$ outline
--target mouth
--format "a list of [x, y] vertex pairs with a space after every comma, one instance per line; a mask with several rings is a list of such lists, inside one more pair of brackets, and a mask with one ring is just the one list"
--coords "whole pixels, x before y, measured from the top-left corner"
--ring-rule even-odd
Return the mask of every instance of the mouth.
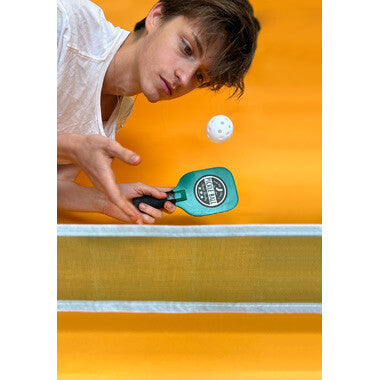
[[163, 90], [166, 94], [170, 96], [170, 94], [171, 96], [173, 91], [170, 85], [165, 79], [160, 76], [161, 84], [161, 86]]

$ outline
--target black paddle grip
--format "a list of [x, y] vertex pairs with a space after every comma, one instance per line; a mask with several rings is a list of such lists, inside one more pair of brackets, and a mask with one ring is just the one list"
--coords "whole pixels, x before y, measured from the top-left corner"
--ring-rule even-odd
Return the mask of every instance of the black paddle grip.
[[136, 208], [139, 208], [139, 203], [144, 203], [153, 207], [157, 209], [160, 209], [164, 207], [164, 202], [169, 201], [174, 204], [176, 203], [175, 195], [173, 191], [170, 191], [166, 193], [168, 194], [167, 198], [163, 199], [158, 199], [151, 196], [146, 195], [139, 197], [133, 199], [133, 203]]

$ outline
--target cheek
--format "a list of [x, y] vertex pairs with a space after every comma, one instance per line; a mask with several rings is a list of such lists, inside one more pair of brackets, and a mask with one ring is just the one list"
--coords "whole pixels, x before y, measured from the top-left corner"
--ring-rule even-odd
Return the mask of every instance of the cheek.
[[177, 63], [177, 59], [174, 54], [173, 54], [165, 47], [161, 48], [158, 46], [154, 46], [147, 50], [144, 54], [144, 58], [143, 63], [144, 61], [145, 66], [149, 68], [149, 70], [159, 72], [165, 71], [165, 72], [170, 70], [170, 68], [174, 68]]
[[157, 62], [162, 68], [167, 69], [177, 69], [183, 65], [182, 61], [183, 59], [179, 51], [177, 39], [171, 38], [164, 36], [155, 47], [155, 55]]
[[153, 38], [149, 38], [151, 39], [145, 41], [145, 44], [141, 47], [140, 64], [146, 69], [150, 71], [155, 68], [158, 64], [160, 52], [160, 47], [158, 46], [157, 39]]
[[179, 66], [180, 66], [180, 58], [177, 53], [172, 47], [168, 46], [163, 46], [157, 53], [157, 61], [160, 62], [161, 66], [163, 66], [168, 69], [172, 68], [173, 69], [174, 69]]

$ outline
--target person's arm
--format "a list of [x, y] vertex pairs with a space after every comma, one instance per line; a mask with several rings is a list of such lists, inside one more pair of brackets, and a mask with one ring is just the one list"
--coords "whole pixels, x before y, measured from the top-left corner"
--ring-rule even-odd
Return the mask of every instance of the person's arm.
[[[132, 222], [134, 221], [130, 218], [108, 199], [104, 194], [92, 187], [86, 187], [80, 186], [70, 180], [58, 180], [58, 192], [57, 197], [58, 209], [64, 210], [101, 213], [126, 222]], [[159, 199], [163, 199], [167, 196], [166, 191], [169, 191], [173, 188], [166, 188], [154, 187], [139, 183], [132, 183], [130, 184], [122, 184], [118, 185], [120, 191], [125, 198], [129, 200], [144, 195], [150, 195]], [[154, 223], [156, 218], [162, 217], [162, 211], [169, 213], [175, 212], [176, 207], [169, 201], [164, 204], [164, 210], [158, 210], [148, 205], [142, 204], [138, 207], [146, 214], [141, 214], [143, 223]]]
[[58, 164], [57, 167], [57, 180], [69, 180], [74, 181], [82, 169], [74, 164]]
[[124, 212], [130, 221], [140, 224], [144, 223], [141, 215], [133, 205], [125, 199], [116, 183], [114, 174], [111, 168], [112, 161], [116, 157], [129, 164], [136, 165], [140, 163], [141, 159], [137, 154], [123, 147], [115, 141], [100, 135], [62, 134], [57, 135], [57, 153], [58, 163], [71, 163], [76, 165], [83, 169], [97, 189], [106, 194], [110, 201], [119, 207], [122, 212]]
[[106, 198], [104, 194], [92, 187], [85, 187], [78, 185], [72, 181], [68, 180], [58, 180], [57, 185], [57, 208], [61, 210], [79, 211], [88, 212], [102, 212], [104, 207]]

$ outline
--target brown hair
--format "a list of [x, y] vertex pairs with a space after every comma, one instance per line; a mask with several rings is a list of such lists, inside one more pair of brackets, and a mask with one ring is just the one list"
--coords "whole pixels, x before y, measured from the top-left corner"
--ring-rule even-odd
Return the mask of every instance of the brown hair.
[[[164, 22], [178, 16], [183, 16], [193, 21], [200, 26], [201, 37], [208, 45], [218, 38], [222, 37], [222, 46], [216, 57], [214, 64], [209, 73], [210, 81], [199, 87], [209, 87], [212, 91], [217, 91], [224, 86], [229, 87], [234, 87], [234, 91], [231, 96], [237, 95], [239, 98], [244, 92], [244, 77], [251, 65], [257, 46], [257, 39], [260, 29], [260, 25], [258, 21], [254, 16], [253, 8], [248, 0], [161, 0], [163, 17]], [[134, 28], [134, 32], [145, 29], [145, 18], [137, 23]]]

